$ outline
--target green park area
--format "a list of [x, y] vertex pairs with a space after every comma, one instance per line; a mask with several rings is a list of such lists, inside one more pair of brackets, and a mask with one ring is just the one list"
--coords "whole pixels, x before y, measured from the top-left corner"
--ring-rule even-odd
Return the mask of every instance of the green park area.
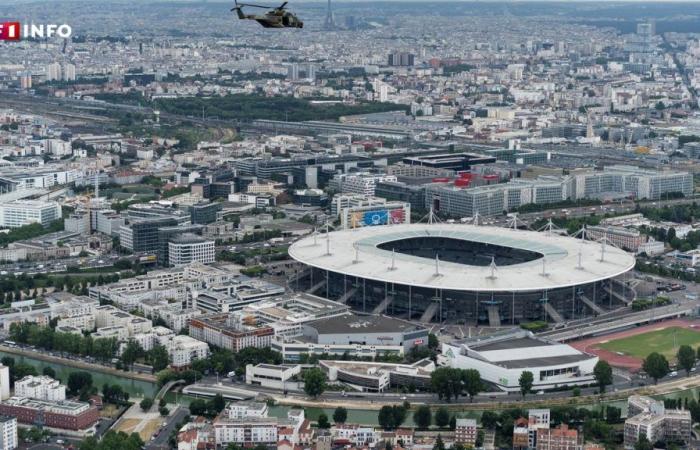
[[663, 355], [670, 361], [675, 360], [678, 349], [681, 345], [688, 345], [695, 349], [700, 343], [700, 332], [692, 329], [677, 327], [671, 327], [660, 330], [658, 330], [610, 341], [596, 345], [598, 347], [605, 350], [616, 352], [642, 359], [646, 358], [651, 352], [657, 352]]

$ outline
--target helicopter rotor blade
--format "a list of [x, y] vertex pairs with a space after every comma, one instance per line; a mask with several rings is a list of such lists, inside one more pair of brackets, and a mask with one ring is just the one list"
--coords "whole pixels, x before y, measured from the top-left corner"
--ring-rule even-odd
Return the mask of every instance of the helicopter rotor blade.
[[279, 10], [285, 9], [285, 8], [288, 3], [288, 1], [286, 1], [282, 3], [283, 4], [276, 9], [280, 9]]
[[243, 4], [245, 3], [238, 4], [237, 2], [237, 7], [255, 7], [265, 9], [274, 9], [274, 7], [270, 6], [259, 5], [253, 4]]

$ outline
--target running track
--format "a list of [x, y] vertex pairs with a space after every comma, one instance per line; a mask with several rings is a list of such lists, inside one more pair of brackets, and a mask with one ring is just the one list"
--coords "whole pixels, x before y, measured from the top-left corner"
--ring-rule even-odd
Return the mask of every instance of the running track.
[[596, 345], [605, 342], [646, 333], [652, 331], [664, 329], [675, 326], [685, 328], [700, 328], [700, 321], [694, 320], [673, 319], [668, 321], [660, 322], [630, 329], [619, 332], [594, 337], [569, 343], [573, 347], [581, 351], [593, 354], [606, 361], [613, 366], [633, 371], [637, 371], [641, 369], [642, 363], [642, 359], [630, 356], [622, 355], [603, 349], [597, 348]]

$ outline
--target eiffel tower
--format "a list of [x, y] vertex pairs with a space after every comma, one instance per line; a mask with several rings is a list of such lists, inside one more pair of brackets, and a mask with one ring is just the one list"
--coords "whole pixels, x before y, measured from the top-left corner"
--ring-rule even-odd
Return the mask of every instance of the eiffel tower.
[[331, 0], [328, 0], [327, 12], [324, 25], [324, 29], [328, 31], [334, 30], [336, 29], [336, 25], [334, 20], [334, 16], [332, 10], [331, 4]]

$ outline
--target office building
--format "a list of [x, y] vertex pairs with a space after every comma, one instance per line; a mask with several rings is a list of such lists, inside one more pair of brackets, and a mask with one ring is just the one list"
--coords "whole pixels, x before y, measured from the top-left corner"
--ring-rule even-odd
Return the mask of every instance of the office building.
[[169, 250], [169, 265], [174, 267], [190, 264], [194, 262], [209, 264], [215, 262], [215, 242], [190, 233], [176, 235], [170, 239], [168, 244]]
[[160, 248], [159, 236], [158, 232], [159, 228], [177, 226], [177, 220], [167, 217], [153, 217], [146, 219], [147, 218], [133, 220], [127, 225], [123, 225], [119, 228], [120, 246], [125, 248], [133, 252], [158, 252]]
[[0, 204], [0, 227], [11, 228], [16, 228], [30, 224], [37, 223], [46, 227], [52, 222], [61, 218], [62, 213], [61, 206], [56, 202], [52, 201], [22, 200], [14, 201]]
[[222, 210], [222, 202], [213, 202], [211, 203], [200, 203], [196, 204], [191, 207], [191, 222], [194, 224], [209, 224], [215, 222], [217, 219], [217, 213]]

